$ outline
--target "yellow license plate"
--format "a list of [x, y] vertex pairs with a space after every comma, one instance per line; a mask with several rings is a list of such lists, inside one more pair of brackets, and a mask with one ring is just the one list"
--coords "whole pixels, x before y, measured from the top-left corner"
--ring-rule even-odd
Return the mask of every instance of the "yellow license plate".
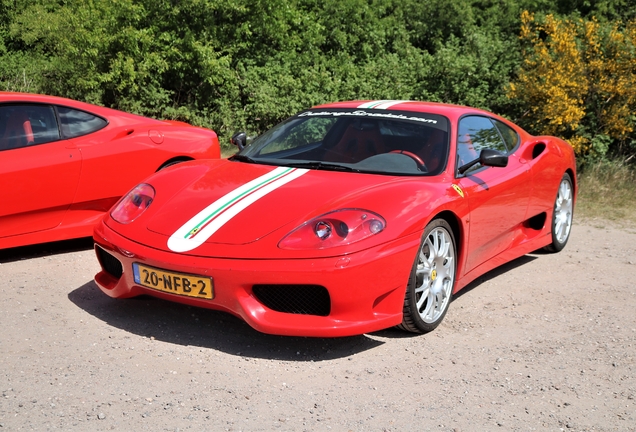
[[211, 278], [162, 270], [137, 263], [133, 263], [133, 272], [135, 283], [145, 287], [169, 293], [192, 297], [210, 299], [214, 299], [213, 283]]

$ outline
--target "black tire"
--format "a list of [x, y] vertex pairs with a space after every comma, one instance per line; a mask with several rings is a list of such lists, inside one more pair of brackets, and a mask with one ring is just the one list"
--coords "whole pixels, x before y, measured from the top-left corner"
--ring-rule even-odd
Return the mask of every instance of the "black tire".
[[397, 327], [403, 330], [416, 333], [426, 333], [435, 329], [443, 320], [450, 304], [455, 283], [457, 263], [457, 250], [453, 232], [449, 224], [444, 219], [435, 219], [426, 228], [416, 256], [406, 290], [403, 311], [403, 321]]
[[569, 174], [565, 173], [562, 178], [557, 190], [556, 195], [551, 222], [551, 236], [552, 242], [543, 249], [549, 252], [559, 252], [564, 248], [568, 241], [570, 234], [573, 217], [574, 190], [572, 180]]

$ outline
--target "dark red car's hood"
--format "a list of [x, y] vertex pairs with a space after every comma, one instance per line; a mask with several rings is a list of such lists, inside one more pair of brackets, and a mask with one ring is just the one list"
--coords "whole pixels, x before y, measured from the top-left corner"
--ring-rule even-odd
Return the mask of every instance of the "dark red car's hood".
[[[208, 169], [183, 169], [183, 175], [179, 176], [179, 168], [175, 169], [173, 175], [158, 176], [150, 181], [158, 192], [146, 225], [148, 230], [169, 237], [168, 248], [176, 252], [187, 252], [196, 248], [204, 243], [236, 245], [251, 243], [287, 224], [290, 231], [313, 217], [338, 208], [341, 201], [366, 189], [395, 180], [388, 176], [358, 174], [311, 170], [224, 161], [216, 163], [208, 162]], [[162, 196], [165, 191], [174, 188], [174, 182], [180, 183], [186, 174], [189, 180], [169, 197]]]

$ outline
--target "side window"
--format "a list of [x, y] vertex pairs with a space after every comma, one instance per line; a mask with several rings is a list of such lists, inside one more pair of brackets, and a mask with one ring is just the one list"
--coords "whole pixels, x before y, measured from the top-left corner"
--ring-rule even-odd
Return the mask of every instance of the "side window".
[[60, 135], [53, 107], [46, 105], [5, 105], [0, 107], [0, 150], [5, 150], [46, 143], [59, 140]]
[[59, 107], [57, 108], [60, 119], [62, 135], [66, 138], [73, 138], [88, 134], [99, 130], [103, 128], [108, 124], [107, 121], [90, 113], [65, 107]]
[[494, 119], [494, 122], [501, 134], [506, 144], [508, 151], [512, 151], [517, 145], [519, 140], [519, 135], [513, 129], [502, 122]]
[[[506, 145], [497, 129], [489, 118], [478, 116], [469, 116], [461, 119], [459, 124], [457, 144], [458, 163], [458, 167], [477, 159], [482, 149], [490, 149], [499, 151], [503, 153], [509, 152]], [[478, 163], [472, 170], [482, 166]]]

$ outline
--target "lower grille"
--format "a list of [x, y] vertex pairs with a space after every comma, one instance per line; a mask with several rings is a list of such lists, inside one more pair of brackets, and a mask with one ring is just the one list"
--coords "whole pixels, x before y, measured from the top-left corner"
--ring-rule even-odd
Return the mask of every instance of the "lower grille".
[[115, 257], [97, 245], [95, 248], [98, 259], [102, 266], [105, 272], [118, 279], [122, 276], [123, 272], [123, 268], [121, 262]]
[[325, 287], [316, 285], [253, 285], [253, 292], [256, 298], [264, 305], [270, 309], [279, 312], [310, 315], [324, 316], [328, 316], [330, 312], [330, 298], [328, 290]]

